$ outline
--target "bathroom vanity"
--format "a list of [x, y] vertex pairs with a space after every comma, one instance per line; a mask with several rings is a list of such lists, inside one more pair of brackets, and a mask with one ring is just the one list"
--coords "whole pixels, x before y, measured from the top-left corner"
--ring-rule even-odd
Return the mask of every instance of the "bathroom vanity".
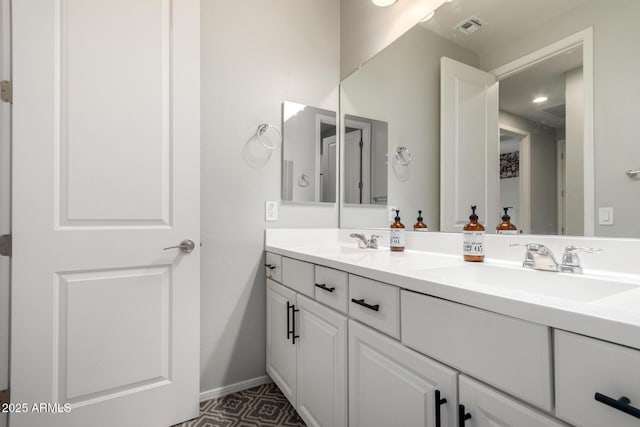
[[[334, 230], [267, 230], [265, 267], [267, 278], [267, 371], [309, 426], [566, 426], [637, 426], [640, 422], [640, 320], [640, 279], [620, 256], [626, 243], [617, 240], [613, 250], [606, 239], [564, 238], [533, 236], [487, 236], [487, 263], [462, 262], [460, 234], [411, 232], [406, 245], [417, 249], [394, 254], [387, 249], [360, 249], [348, 235], [355, 230]], [[605, 246], [603, 255], [584, 257], [585, 274], [552, 273], [521, 268], [522, 251], [508, 246], [533, 240], [555, 250], [569, 244]]]

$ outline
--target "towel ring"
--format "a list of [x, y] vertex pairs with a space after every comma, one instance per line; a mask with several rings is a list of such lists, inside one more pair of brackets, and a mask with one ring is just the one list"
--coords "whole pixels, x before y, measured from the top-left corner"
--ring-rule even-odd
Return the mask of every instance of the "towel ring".
[[[411, 162], [412, 159], [411, 154], [408, 149], [404, 146], [397, 146], [395, 156], [398, 163], [403, 166], [408, 166]], [[405, 156], [403, 153], [406, 153], [406, 158]]]
[[[265, 148], [272, 151], [277, 149], [281, 147], [282, 141], [282, 135], [279, 129], [275, 126], [270, 124], [265, 123], [259, 125], [256, 132], [256, 137], [259, 143]], [[263, 141], [262, 137], [270, 128], [273, 129], [278, 136], [278, 142], [273, 145], [269, 145]]]
[[306, 187], [309, 185], [310, 181], [308, 175], [302, 173], [298, 179], [298, 186], [302, 187]]

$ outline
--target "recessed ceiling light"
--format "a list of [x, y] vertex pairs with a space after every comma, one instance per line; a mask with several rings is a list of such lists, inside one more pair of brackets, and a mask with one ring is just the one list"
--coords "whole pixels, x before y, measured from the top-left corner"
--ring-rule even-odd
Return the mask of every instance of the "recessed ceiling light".
[[379, 7], [384, 7], [389, 6], [395, 3], [398, 0], [372, 0], [373, 4]]
[[422, 19], [421, 22], [426, 22], [433, 18], [435, 14], [435, 10], [431, 12]]
[[540, 103], [544, 102], [548, 100], [548, 97], [544, 96], [539, 96], [533, 99], [534, 104], [535, 103]]

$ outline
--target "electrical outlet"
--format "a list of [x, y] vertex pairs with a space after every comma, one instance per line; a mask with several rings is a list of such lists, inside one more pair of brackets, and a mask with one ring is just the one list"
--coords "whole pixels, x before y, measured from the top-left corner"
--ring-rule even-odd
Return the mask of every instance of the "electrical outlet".
[[602, 225], [613, 225], [614, 223], [614, 208], [612, 207], [600, 207], [599, 210], [599, 224]]
[[265, 220], [268, 221], [277, 221], [278, 219], [278, 202], [276, 201], [266, 201], [265, 204]]
[[397, 206], [388, 206], [388, 220], [390, 221], [394, 221], [396, 214], [395, 210], [397, 210]]

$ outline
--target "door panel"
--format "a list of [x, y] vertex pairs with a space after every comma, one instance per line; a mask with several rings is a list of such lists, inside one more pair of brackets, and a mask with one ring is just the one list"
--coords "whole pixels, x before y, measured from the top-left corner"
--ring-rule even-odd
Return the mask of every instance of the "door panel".
[[11, 417], [11, 426], [171, 425], [198, 415], [199, 385], [199, 248], [188, 254], [176, 249], [162, 250], [186, 239], [199, 240], [199, 1], [191, 0], [177, 2], [148, 0], [135, 1], [26, 0], [13, 3], [14, 71], [13, 138], [13, 228], [14, 234], [12, 312], [12, 398], [13, 402], [70, 404], [71, 412], [60, 414], [26, 414]]
[[499, 161], [498, 94], [498, 83], [493, 75], [443, 56], [441, 60], [441, 231], [459, 232], [468, 221], [471, 205], [477, 205], [481, 223], [498, 217]]

